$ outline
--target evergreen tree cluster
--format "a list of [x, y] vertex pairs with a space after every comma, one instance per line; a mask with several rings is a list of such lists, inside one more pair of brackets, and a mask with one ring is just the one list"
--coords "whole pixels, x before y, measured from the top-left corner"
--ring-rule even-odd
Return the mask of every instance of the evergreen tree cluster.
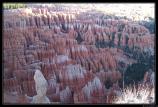
[[28, 6], [26, 4], [20, 3], [4, 3], [3, 5], [3, 9], [13, 9], [22, 8], [26, 8]]

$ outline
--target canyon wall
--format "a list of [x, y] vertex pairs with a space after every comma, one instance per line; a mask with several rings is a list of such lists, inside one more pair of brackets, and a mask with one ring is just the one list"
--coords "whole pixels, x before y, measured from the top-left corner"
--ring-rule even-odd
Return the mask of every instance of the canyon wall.
[[[35, 82], [33, 78], [35, 74], [35, 68], [40, 68], [42, 73], [48, 82], [48, 87], [46, 95], [50, 100], [51, 102], [70, 103], [111, 103], [110, 98], [117, 95], [116, 91], [120, 92], [117, 82], [123, 77], [118, 68], [120, 61], [124, 61], [127, 65], [134, 62], [124, 54], [123, 49], [127, 48], [135, 50], [134, 49], [138, 48], [140, 52], [149, 51], [152, 53], [154, 48], [154, 34], [150, 34], [149, 30], [143, 26], [126, 19], [118, 19], [114, 17], [110, 18], [98, 12], [86, 12], [80, 11], [76, 12], [70, 11], [64, 11], [52, 10], [48, 8], [31, 8], [29, 9], [23, 9], [15, 11], [5, 11], [3, 18], [3, 48], [4, 84], [5, 91], [14, 92], [18, 95], [22, 95], [26, 94], [31, 97], [35, 96], [36, 94]], [[111, 87], [106, 89], [105, 84], [107, 81], [111, 81]]]

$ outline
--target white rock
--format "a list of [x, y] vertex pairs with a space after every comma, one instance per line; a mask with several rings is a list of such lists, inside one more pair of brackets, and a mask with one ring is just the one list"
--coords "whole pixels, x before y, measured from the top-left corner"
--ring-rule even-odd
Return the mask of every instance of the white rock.
[[57, 58], [57, 63], [62, 63], [66, 61], [69, 61], [69, 57], [65, 55], [58, 55]]
[[33, 103], [50, 103], [50, 102], [46, 95], [48, 84], [46, 80], [40, 70], [36, 70], [34, 77], [35, 82], [35, 86], [37, 94], [38, 95], [33, 96], [32, 104]]

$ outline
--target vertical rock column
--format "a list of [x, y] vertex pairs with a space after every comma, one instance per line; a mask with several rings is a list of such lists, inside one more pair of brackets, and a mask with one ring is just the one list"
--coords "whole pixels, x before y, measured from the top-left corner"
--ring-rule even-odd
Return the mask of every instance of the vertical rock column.
[[35, 83], [35, 84], [37, 95], [33, 96], [33, 100], [32, 103], [50, 103], [50, 101], [46, 95], [48, 84], [46, 80], [41, 72], [42, 71], [36, 70], [34, 77]]

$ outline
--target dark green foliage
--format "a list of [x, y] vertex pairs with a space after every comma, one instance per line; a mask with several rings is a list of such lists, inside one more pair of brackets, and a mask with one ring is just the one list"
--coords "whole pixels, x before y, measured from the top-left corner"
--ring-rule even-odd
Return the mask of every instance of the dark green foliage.
[[130, 54], [132, 52], [127, 44], [123, 49], [124, 51], [125, 52]]
[[150, 55], [148, 52], [144, 52], [140, 51], [140, 48], [136, 46], [134, 46], [131, 48], [127, 47], [129, 46], [127, 45], [122, 49], [124, 49], [125, 55], [126, 55], [131, 58], [137, 60], [137, 63], [135, 63], [127, 67], [127, 69], [125, 73], [125, 85], [129, 85], [129, 84], [133, 85], [134, 81], [137, 85], [138, 82], [142, 81], [143, 78], [146, 71], [149, 71], [147, 70], [151, 69], [153, 70], [155, 62], [154, 63], [155, 58], [154, 60], [155, 57]]
[[117, 27], [119, 28], [118, 31], [121, 32], [122, 32], [125, 26], [126, 25], [122, 24]]
[[109, 42], [101, 41], [96, 41], [95, 44], [96, 47], [99, 48], [105, 48], [109, 46]]
[[109, 80], [108, 80], [103, 84], [105, 84], [105, 88], [108, 89], [111, 87], [112, 87], [112, 82]]
[[111, 34], [112, 38], [109, 43], [109, 47], [114, 47], [115, 46], [114, 42], [115, 36], [115, 32], [111, 32], [113, 33]]
[[121, 33], [118, 34], [118, 41], [119, 39], [118, 43], [119, 48], [120, 46], [120, 45]]
[[80, 33], [78, 31], [78, 35], [76, 39], [79, 45], [83, 40]]
[[145, 26], [148, 30], [149, 28], [150, 33], [154, 34], [155, 32], [155, 20], [153, 18], [149, 17], [149, 21], [143, 21], [139, 22], [141, 26], [142, 25]]
[[112, 32], [112, 42], [114, 42], [115, 34], [115, 32]]
[[143, 79], [145, 72], [149, 70], [149, 66], [144, 65], [146, 64], [140, 63], [135, 63], [131, 65], [127, 68], [127, 69], [125, 73], [125, 83], [126, 85], [133, 84], [135, 81], [136, 84]]
[[118, 36], [119, 42], [121, 38], [121, 33], [119, 33]]
[[26, 4], [20, 3], [4, 3], [3, 5], [3, 9], [13, 9], [22, 8], [26, 8], [27, 7]]
[[112, 46], [114, 48], [115, 45], [113, 41], [110, 41], [109, 44], [110, 49]]
[[128, 35], [126, 35], [126, 45], [128, 45], [128, 41], [129, 39]]
[[[151, 56], [144, 52], [142, 53], [140, 52], [138, 47], [134, 47], [135, 49], [132, 53], [132, 58], [137, 60], [138, 63], [135, 63], [128, 67], [125, 73], [125, 83], [126, 85], [131, 84], [133, 84], [135, 82], [136, 84], [143, 79], [145, 72], [149, 70], [150, 69], [152, 69], [153, 71], [154, 65], [154, 61], [155, 59], [154, 58], [156, 57], [152, 56]], [[128, 49], [129, 48], [125, 49], [128, 50]]]

